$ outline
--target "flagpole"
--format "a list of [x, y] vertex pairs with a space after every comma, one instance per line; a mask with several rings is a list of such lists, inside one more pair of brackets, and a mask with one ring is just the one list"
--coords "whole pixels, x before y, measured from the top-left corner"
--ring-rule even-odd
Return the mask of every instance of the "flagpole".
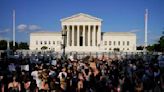
[[7, 50], [10, 50], [9, 38], [8, 40], [7, 38]]
[[15, 47], [15, 10], [13, 10], [13, 47]]
[[147, 29], [148, 25], [147, 27], [148, 19], [148, 9], [146, 9], [145, 12], [145, 39], [144, 43], [146, 43], [144, 45], [146, 51], [147, 43]]

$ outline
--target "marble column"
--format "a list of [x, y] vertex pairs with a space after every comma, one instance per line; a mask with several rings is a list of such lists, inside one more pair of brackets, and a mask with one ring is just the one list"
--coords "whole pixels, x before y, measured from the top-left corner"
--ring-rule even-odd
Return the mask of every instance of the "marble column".
[[90, 46], [90, 31], [91, 33], [90, 29], [91, 31], [91, 26], [89, 24], [88, 27], [88, 46]]
[[83, 46], [85, 46], [85, 29], [86, 29], [84, 24], [83, 27]]
[[93, 29], [92, 36], [92, 46], [95, 46], [95, 37], [96, 29], [95, 31], [96, 28], [95, 27], [97, 26], [93, 25]]
[[74, 25], [72, 25], [72, 46], [74, 46]]
[[101, 32], [100, 28], [101, 30], [101, 25], [98, 25], [97, 38], [97, 45], [101, 46], [100, 45], [101, 37]]
[[67, 25], [65, 30], [67, 31], [67, 46], [71, 46], [69, 44], [70, 41], [69, 40], [70, 30], [68, 30], [69, 26], [68, 27]]
[[79, 38], [79, 33], [80, 29], [79, 31], [80, 27], [78, 24], [77, 29], [77, 46], [79, 46], [79, 41], [80, 43]]

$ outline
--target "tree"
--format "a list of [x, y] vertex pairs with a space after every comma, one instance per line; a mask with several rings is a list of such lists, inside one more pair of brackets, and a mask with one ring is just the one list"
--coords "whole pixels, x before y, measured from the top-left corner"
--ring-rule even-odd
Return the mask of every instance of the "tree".
[[154, 51], [159, 52], [161, 51], [160, 44], [156, 44], [152, 45], [154, 46]]
[[161, 51], [160, 44], [152, 44], [154, 45], [150, 45], [145, 48], [149, 51], [153, 51], [160, 52]]
[[15, 47], [13, 47], [13, 41], [11, 41], [9, 42], [10, 46], [10, 50], [11, 49], [17, 50], [18, 48], [18, 44], [19, 43], [15, 42]]
[[153, 46], [150, 45], [145, 48], [149, 51], [154, 51], [154, 46]]
[[24, 42], [20, 42], [18, 48], [21, 49], [29, 49], [29, 47], [28, 43]]
[[7, 48], [7, 41], [5, 40], [0, 40], [0, 50], [6, 50]]
[[163, 34], [160, 38], [158, 42], [158, 43], [148, 46], [147, 49], [149, 51], [153, 51], [160, 52], [164, 52], [164, 31]]
[[164, 36], [161, 36], [159, 41], [158, 41], [162, 52], [164, 52]]
[[142, 46], [137, 46], [137, 50], [143, 50], [145, 48]]
[[[15, 50], [20, 49], [29, 49], [29, 47], [28, 43], [24, 42], [20, 42], [20, 43], [15, 42], [15, 47], [13, 47], [13, 41], [11, 41], [9, 42], [10, 48], [11, 49]], [[7, 48], [7, 41], [5, 40], [0, 40], [0, 50], [6, 50]]]
[[45, 50], [49, 48], [47, 46], [43, 46], [42, 45], [41, 50]]

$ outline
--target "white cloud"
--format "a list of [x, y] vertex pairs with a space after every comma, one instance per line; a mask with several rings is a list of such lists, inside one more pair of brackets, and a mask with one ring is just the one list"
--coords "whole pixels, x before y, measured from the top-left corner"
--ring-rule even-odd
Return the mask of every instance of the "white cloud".
[[17, 26], [17, 29], [21, 32], [26, 31], [28, 26], [25, 24], [21, 24]]
[[0, 30], [0, 35], [2, 33], [6, 33], [12, 30], [9, 28], [5, 28], [7, 29]]
[[29, 30], [33, 31], [41, 29], [42, 28], [37, 25], [30, 25], [28, 26]]
[[130, 32], [137, 33], [135, 32], [140, 32], [142, 30], [138, 29], [133, 29], [128, 32]]
[[41, 27], [40, 26], [31, 24], [32, 25], [23, 24], [19, 24], [17, 27], [18, 31], [21, 32], [27, 32], [28, 30], [28, 32], [32, 31], [36, 31], [41, 30]]
[[[37, 30], [34, 32], [51, 32], [48, 30]], [[27, 34], [31, 33], [33, 31], [26, 31]]]

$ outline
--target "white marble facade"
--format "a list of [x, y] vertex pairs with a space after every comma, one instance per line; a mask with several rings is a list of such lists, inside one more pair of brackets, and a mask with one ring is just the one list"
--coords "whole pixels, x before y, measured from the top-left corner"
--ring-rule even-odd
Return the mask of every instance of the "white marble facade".
[[[66, 39], [66, 52], [77, 51], [88, 52], [107, 51], [112, 51], [116, 48], [118, 48], [120, 52], [121, 51], [135, 51], [136, 49], [136, 36], [134, 33], [124, 32], [102, 32], [101, 29], [102, 19], [97, 18], [89, 15], [87, 14], [80, 13], [66, 18], [61, 19], [61, 23], [62, 29], [60, 30], [64, 30], [66, 33], [67, 34]], [[47, 46], [49, 50], [61, 51], [62, 49], [60, 44], [50, 44], [54, 42], [63, 43], [61, 32], [38, 32], [36, 33], [31, 33], [30, 36], [30, 49], [33, 50], [40, 50], [42, 46]], [[37, 41], [42, 42], [40, 41], [47, 42], [46, 44], [42, 43], [42, 44], [36, 42], [39, 42]], [[111, 44], [114, 42], [116, 44]]]

